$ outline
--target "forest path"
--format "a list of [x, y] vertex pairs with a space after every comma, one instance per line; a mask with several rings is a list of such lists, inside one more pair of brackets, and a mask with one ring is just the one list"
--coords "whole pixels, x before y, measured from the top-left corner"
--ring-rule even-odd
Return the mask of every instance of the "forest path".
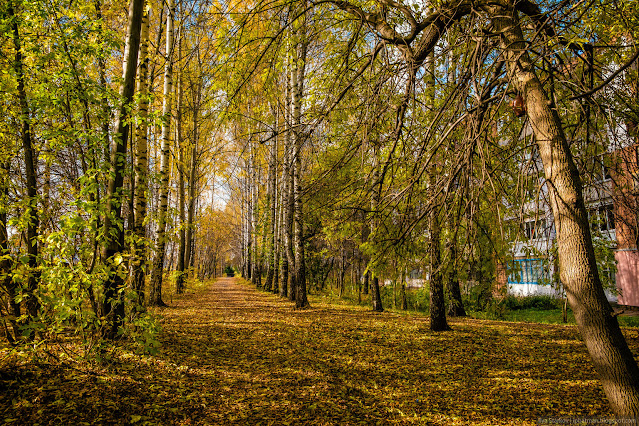
[[[8, 371], [0, 369], [0, 419], [12, 424], [155, 424], [179, 425], [326, 424], [534, 425], [539, 417], [564, 417], [606, 416], [611, 413], [576, 327], [496, 322], [468, 319], [452, 321], [453, 332], [432, 333], [425, 316], [370, 312], [369, 307], [328, 304], [320, 296], [308, 295], [312, 309], [294, 310], [292, 302], [258, 290], [238, 278], [219, 278], [173, 298], [169, 307], [153, 310], [162, 323], [159, 352], [154, 355], [136, 355], [126, 343], [113, 352], [105, 364], [26, 364]], [[636, 354], [639, 348], [639, 330], [625, 329], [626, 337]]]
[[559, 411], [575, 416], [601, 415], [609, 412], [608, 406], [574, 327], [560, 327], [497, 323], [462, 319], [453, 324], [454, 332], [430, 333], [427, 319], [422, 316], [372, 313], [367, 307], [328, 305], [311, 296], [311, 310], [295, 310], [291, 302], [255, 289], [247, 283], [235, 278], [220, 278], [202, 291], [182, 296], [168, 309], [160, 310], [164, 320], [162, 357], [172, 361], [176, 370], [185, 372], [175, 383], [190, 402], [196, 423], [214, 424], [535, 424], [539, 416], [557, 416]]

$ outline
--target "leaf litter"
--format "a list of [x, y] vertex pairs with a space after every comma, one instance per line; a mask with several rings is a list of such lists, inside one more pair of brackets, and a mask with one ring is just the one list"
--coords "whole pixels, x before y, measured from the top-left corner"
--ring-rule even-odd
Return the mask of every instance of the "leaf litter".
[[[0, 416], [5, 424], [164, 424], [187, 425], [230, 424], [363, 424], [507, 425], [536, 424], [539, 417], [608, 417], [612, 415], [581, 338], [574, 326], [499, 322], [471, 319], [451, 319], [451, 332], [433, 333], [428, 329], [428, 319], [418, 315], [374, 314], [363, 307], [325, 304], [311, 296], [312, 309], [295, 311], [290, 302], [257, 290], [237, 279], [222, 278], [195, 292], [173, 298], [172, 306], [157, 311], [162, 318], [161, 351], [156, 355], [137, 355], [125, 345], [120, 346], [109, 363], [45, 363], [16, 359], [0, 364]], [[636, 356], [639, 346], [637, 329], [628, 328], [623, 330]]]

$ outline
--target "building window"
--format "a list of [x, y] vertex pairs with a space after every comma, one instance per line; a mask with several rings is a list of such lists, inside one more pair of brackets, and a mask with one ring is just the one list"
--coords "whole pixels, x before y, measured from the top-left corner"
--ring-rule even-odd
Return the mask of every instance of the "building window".
[[600, 278], [603, 283], [605, 288], [609, 286], [615, 288], [617, 287], [616, 278], [616, 268], [612, 268], [608, 266], [604, 266], [599, 269]]
[[508, 284], [522, 284], [543, 285], [548, 278], [548, 274], [544, 267], [544, 259], [515, 259], [513, 263], [509, 263], [509, 267]]
[[615, 224], [613, 207], [612, 203], [608, 205], [601, 206], [589, 209], [589, 220], [591, 225], [591, 229], [594, 231], [598, 230], [603, 231], [611, 231], [615, 229]]
[[523, 232], [528, 240], [537, 239], [547, 237], [546, 232], [547, 228], [545, 219], [541, 219], [539, 220], [533, 220], [524, 222], [523, 227]]
[[608, 157], [601, 155], [593, 158], [594, 165], [593, 166], [593, 178], [594, 182], [604, 182], [610, 180], [612, 177], [610, 171], [610, 166]]

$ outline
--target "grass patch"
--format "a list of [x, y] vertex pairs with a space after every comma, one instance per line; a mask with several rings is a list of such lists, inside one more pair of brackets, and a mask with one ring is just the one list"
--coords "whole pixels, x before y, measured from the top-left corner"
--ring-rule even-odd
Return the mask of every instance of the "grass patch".
[[[518, 310], [507, 310], [499, 320], [514, 322], [521, 322], [547, 324], [563, 324], [563, 314], [561, 309], [520, 309]], [[639, 316], [622, 315], [617, 317], [620, 325], [624, 327], [639, 327]], [[469, 313], [471, 317], [481, 319], [490, 319], [494, 320], [496, 318], [491, 318], [490, 312], [475, 311]], [[573, 313], [569, 310], [568, 315], [568, 324], [574, 325], [575, 321]]]
[[[559, 309], [546, 310], [532, 309], [520, 309], [518, 310], [506, 310], [501, 318], [497, 319], [491, 317], [491, 313], [486, 311], [478, 311], [470, 312], [469, 315], [474, 318], [483, 319], [500, 320], [512, 322], [522, 322], [546, 324], [563, 324], [563, 312]], [[568, 324], [575, 324], [574, 316], [572, 312], [568, 312]]]
[[619, 322], [621, 326], [630, 327], [639, 327], [639, 316], [633, 316], [621, 315], [617, 317]]
[[[471, 318], [499, 321], [534, 323], [545, 324], [564, 324], [562, 310], [563, 300], [545, 296], [516, 297], [511, 295], [500, 301], [494, 301], [483, 310], [466, 309], [468, 314]], [[427, 289], [407, 289], [408, 309], [404, 311], [398, 308], [401, 302], [398, 291], [393, 295], [391, 287], [382, 287], [382, 296], [384, 309], [389, 312], [407, 315], [428, 315], [428, 296]], [[343, 306], [358, 306], [365, 310], [371, 308], [371, 295], [362, 294], [360, 304], [356, 295], [347, 290], [341, 297], [336, 289], [328, 287], [320, 291], [315, 291], [309, 295], [310, 302]], [[639, 315], [633, 315], [629, 312], [617, 316], [620, 325], [624, 327], [639, 327]], [[568, 308], [567, 324], [576, 325], [572, 311]]]

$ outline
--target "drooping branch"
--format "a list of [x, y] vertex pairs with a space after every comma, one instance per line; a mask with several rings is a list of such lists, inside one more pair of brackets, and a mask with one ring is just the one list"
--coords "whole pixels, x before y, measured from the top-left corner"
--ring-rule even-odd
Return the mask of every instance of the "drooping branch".
[[609, 84], [622, 72], [632, 65], [636, 61], [639, 59], [639, 49], [638, 49], [629, 60], [623, 65], [602, 82], [598, 85], [592, 89], [584, 93], [570, 97], [569, 100], [577, 100], [583, 98], [588, 97], [594, 94], [605, 87]]

